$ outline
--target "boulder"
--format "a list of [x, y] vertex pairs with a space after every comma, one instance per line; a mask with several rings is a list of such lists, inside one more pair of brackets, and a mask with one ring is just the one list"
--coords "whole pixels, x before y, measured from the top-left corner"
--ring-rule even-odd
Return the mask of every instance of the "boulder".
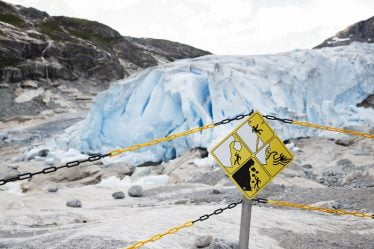
[[128, 191], [129, 196], [134, 197], [139, 197], [143, 196], [143, 188], [139, 185], [135, 185], [131, 187]]
[[213, 236], [211, 235], [205, 235], [207, 236], [202, 236], [198, 237], [195, 241], [195, 243], [194, 243], [197, 248], [201, 248], [208, 247], [211, 243], [213, 239]]
[[116, 199], [124, 199], [125, 197], [125, 193], [121, 191], [117, 191], [119, 192], [114, 192], [112, 195], [113, 198]]
[[77, 208], [81, 208], [82, 206], [82, 204], [80, 200], [78, 199], [72, 199], [74, 200], [67, 201], [66, 204], [67, 207]]

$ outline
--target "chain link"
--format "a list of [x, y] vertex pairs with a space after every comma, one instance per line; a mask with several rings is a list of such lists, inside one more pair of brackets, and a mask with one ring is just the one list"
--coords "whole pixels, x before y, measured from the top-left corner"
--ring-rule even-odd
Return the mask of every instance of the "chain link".
[[193, 225], [197, 222], [201, 222], [206, 220], [210, 218], [210, 217], [214, 215], [218, 215], [222, 213], [226, 210], [235, 208], [235, 207], [241, 203], [242, 203], [242, 200], [235, 202], [228, 205], [224, 208], [220, 208], [213, 211], [212, 213], [203, 215], [198, 218], [198, 219], [184, 223], [183, 225], [172, 228], [167, 231], [163, 233], [157, 234], [148, 239], [137, 242], [123, 249], [135, 249], [139, 248], [143, 246], [147, 243], [154, 242], [164, 237], [164, 236], [173, 234], [181, 230], [182, 229], [189, 227]]
[[307, 122], [299, 121], [293, 121], [292, 124], [302, 126], [313, 128], [330, 131], [348, 134], [350, 135], [359, 136], [366, 138], [369, 138], [373, 139], [374, 138], [374, 134], [372, 134], [361, 132], [350, 130], [337, 128], [329, 126], [325, 126], [311, 123]]
[[232, 118], [230, 118], [222, 120], [219, 122], [214, 123], [214, 126], [217, 126], [230, 123], [230, 122], [239, 120], [243, 119], [248, 116], [252, 115], [254, 111], [252, 110], [250, 113], [246, 114], [237, 115], [236, 117]]
[[370, 218], [374, 219], [374, 214], [369, 214], [355, 211], [351, 211], [338, 209], [332, 209], [315, 206], [308, 205], [296, 203], [281, 201], [271, 200], [261, 199], [264, 201], [261, 203], [266, 203], [272, 205], [284, 207], [288, 207], [301, 209], [311, 211], [317, 211], [321, 212], [334, 214], [339, 215], [351, 215], [357, 217], [366, 218]]
[[235, 202], [228, 205], [224, 208], [220, 208], [213, 211], [212, 213], [203, 215], [201, 216], [197, 219], [191, 222], [194, 223], [204, 221], [210, 218], [211, 216], [220, 214], [226, 210], [235, 208], [238, 205], [242, 203], [242, 200]]
[[25, 180], [31, 179], [33, 176], [41, 174], [49, 174], [55, 172], [60, 169], [65, 168], [70, 168], [79, 166], [81, 163], [98, 161], [99, 160], [105, 157], [110, 156], [109, 152], [108, 154], [95, 154], [90, 156], [86, 159], [81, 160], [77, 160], [69, 162], [61, 166], [57, 167], [54, 166], [45, 168], [43, 170], [31, 173], [24, 173], [12, 178], [4, 179], [0, 180], [0, 186], [5, 184], [9, 182]]
[[147, 243], [154, 242], [163, 238], [164, 236], [169, 235], [176, 233], [182, 229], [187, 228], [193, 225], [193, 223], [194, 222], [191, 221], [187, 222], [182, 225], [175, 227], [174, 227], [163, 233], [157, 234], [148, 239], [141, 241], [137, 242], [134, 244], [123, 249], [135, 249], [139, 248], [143, 246]]
[[263, 117], [269, 120], [273, 120], [282, 122], [288, 124], [292, 124], [294, 121], [291, 119], [285, 119], [279, 118], [275, 116], [271, 115], [263, 115]]
[[[135, 151], [145, 147], [152, 146], [164, 142], [170, 141], [180, 137], [186, 136], [194, 133], [201, 132], [207, 129], [211, 129], [216, 127], [220, 125], [227, 124], [233, 121], [241, 120], [248, 116], [252, 115], [254, 111], [252, 110], [250, 113], [237, 115], [236, 117], [222, 120], [222, 121], [205, 125], [205, 126], [193, 128], [189, 130], [173, 134], [162, 138], [154, 139], [150, 141], [143, 143], [137, 144], [121, 149], [115, 149], [104, 155], [100, 154], [95, 154], [91, 156], [86, 159], [69, 162], [62, 166], [58, 167], [52, 167], [46, 168], [41, 171], [36, 172], [32, 173], [27, 173], [21, 174], [15, 177], [6, 179], [0, 179], [0, 186], [12, 181], [25, 180], [30, 179], [35, 175], [52, 173], [62, 168], [70, 168], [78, 166], [82, 163], [96, 161], [108, 156], [117, 156], [125, 152], [130, 151]], [[294, 121], [291, 119], [287, 119], [279, 118], [275, 116], [271, 115], [263, 115], [263, 117], [269, 120], [273, 120], [282, 122], [288, 124], [292, 124], [310, 127], [319, 129], [326, 130], [348, 134], [357, 136], [361, 136], [367, 138], [374, 138], [374, 134], [370, 134], [366, 133], [326, 126], [319, 125], [306, 122], [298, 121]]]

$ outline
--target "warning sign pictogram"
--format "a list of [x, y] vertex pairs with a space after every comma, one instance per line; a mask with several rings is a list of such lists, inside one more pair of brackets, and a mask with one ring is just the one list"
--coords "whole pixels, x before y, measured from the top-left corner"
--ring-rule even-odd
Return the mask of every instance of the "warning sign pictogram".
[[235, 129], [211, 150], [211, 154], [213, 157], [231, 179], [239, 188], [248, 199], [252, 199], [282, 170], [294, 159], [292, 154], [265, 120], [260, 113], [255, 112]]

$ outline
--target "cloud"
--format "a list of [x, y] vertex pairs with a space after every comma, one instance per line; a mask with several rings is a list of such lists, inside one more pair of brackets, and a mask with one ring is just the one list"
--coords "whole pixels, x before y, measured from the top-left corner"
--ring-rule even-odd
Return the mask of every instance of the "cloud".
[[45, 10], [53, 15], [64, 15], [95, 20], [106, 24], [114, 28], [124, 35], [140, 37], [150, 37], [168, 39], [192, 45], [219, 54], [250, 54], [273, 53], [300, 48], [311, 48], [352, 23], [371, 17], [374, 6], [374, 1], [368, 0], [266, 0], [213, 0], [185, 0], [181, 1], [169, 0], [112, 0], [108, 1], [88, 0], [8, 0], [8, 1]]

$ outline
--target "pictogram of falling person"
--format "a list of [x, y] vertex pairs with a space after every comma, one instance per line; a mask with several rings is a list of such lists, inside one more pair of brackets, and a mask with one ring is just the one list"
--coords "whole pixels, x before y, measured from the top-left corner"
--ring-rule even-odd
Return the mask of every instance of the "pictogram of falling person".
[[[255, 167], [253, 159], [250, 159], [236, 172], [232, 175], [234, 179], [244, 191], [252, 191], [253, 189], [258, 190], [260, 187], [261, 181], [258, 175], [259, 173]], [[240, 154], [243, 148], [242, 144], [237, 140], [234, 141], [229, 144], [230, 149], [231, 159], [231, 163], [232, 167], [240, 166], [242, 158]]]
[[258, 176], [259, 172], [256, 168], [255, 165], [254, 160], [251, 158], [237, 171], [232, 175], [233, 178], [237, 183], [244, 191], [248, 191], [259, 190], [261, 186], [261, 180]]

